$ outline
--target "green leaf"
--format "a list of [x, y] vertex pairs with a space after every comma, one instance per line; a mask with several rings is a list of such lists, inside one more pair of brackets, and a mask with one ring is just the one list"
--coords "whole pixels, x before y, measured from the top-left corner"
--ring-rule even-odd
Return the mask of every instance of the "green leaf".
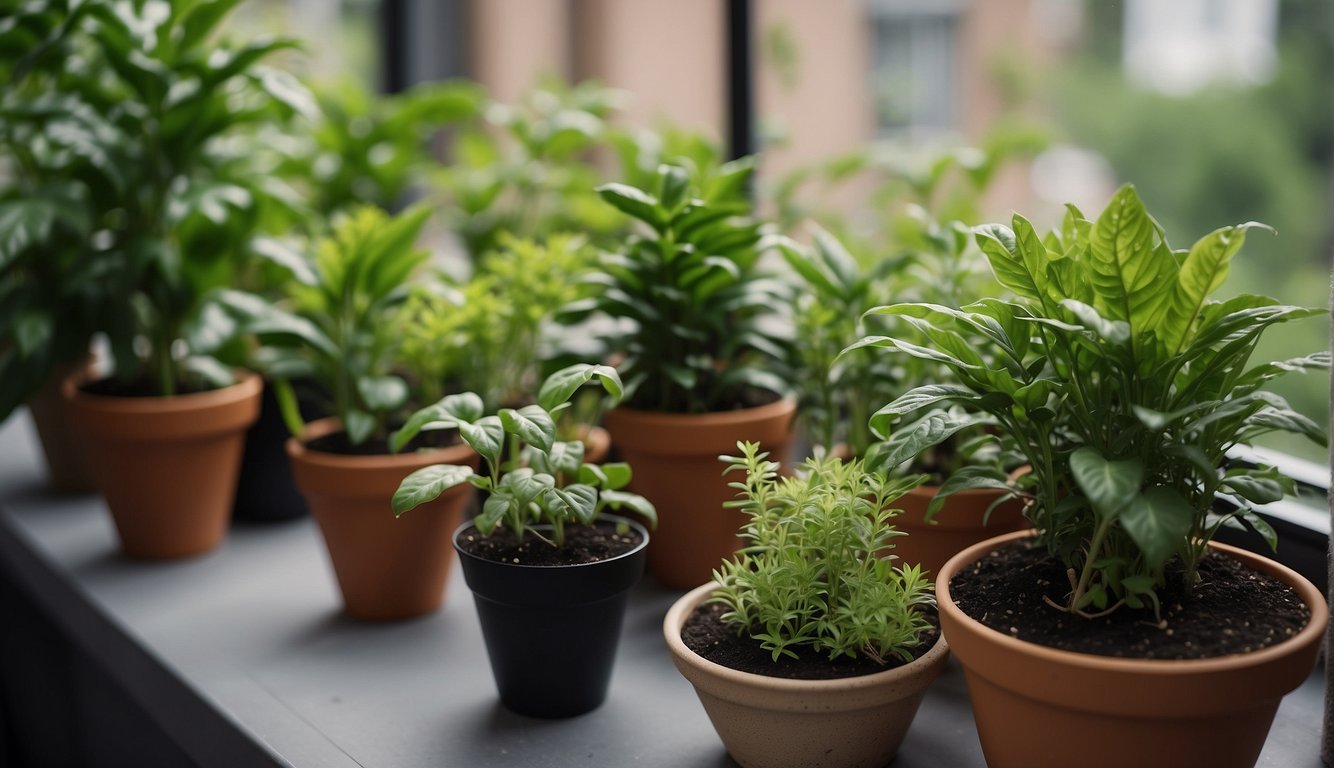
[[350, 442], [354, 445], [360, 445], [370, 438], [376, 427], [376, 419], [372, 414], [356, 409], [351, 409], [342, 415], [344, 429]]
[[504, 492], [493, 491], [484, 502], [482, 512], [474, 518], [474, 525], [481, 534], [485, 536], [491, 535], [511, 508], [512, 499]]
[[562, 488], [551, 488], [546, 491], [545, 499], [548, 506], [553, 513], [568, 520], [575, 520], [582, 524], [591, 524], [596, 516], [598, 496], [598, 490], [585, 484], [572, 484]]
[[1089, 275], [1097, 297], [1094, 305], [1113, 320], [1123, 320], [1129, 323], [1133, 337], [1139, 333], [1152, 330], [1168, 307], [1176, 279], [1176, 265], [1170, 254], [1156, 251], [1155, 238], [1158, 229], [1131, 185], [1125, 185], [1118, 191], [1091, 229], [1088, 256]]
[[944, 505], [950, 496], [963, 491], [978, 489], [995, 490], [1010, 493], [1016, 489], [1010, 484], [1001, 470], [992, 467], [977, 465], [970, 465], [961, 468], [950, 475], [940, 487], [928, 506], [925, 519], [930, 521]]
[[1132, 499], [1137, 498], [1143, 478], [1143, 468], [1139, 460], [1132, 458], [1113, 461], [1108, 461], [1094, 448], [1086, 446], [1074, 451], [1070, 456], [1069, 464], [1076, 483], [1099, 514], [1105, 517], [1114, 517], [1122, 513]]
[[604, 200], [624, 213], [645, 223], [657, 230], [661, 230], [665, 224], [657, 199], [644, 191], [621, 183], [611, 183], [597, 187], [596, 191]]
[[504, 429], [499, 418], [495, 416], [486, 416], [474, 422], [458, 422], [457, 427], [463, 440], [494, 467], [499, 465], [504, 436]]
[[1161, 486], [1155, 486], [1131, 498], [1121, 513], [1120, 524], [1139, 548], [1150, 569], [1157, 570], [1186, 543], [1194, 518], [1194, 513], [1189, 503], [1174, 489]]
[[384, 412], [398, 408], [406, 402], [409, 395], [407, 383], [400, 377], [391, 375], [376, 377], [362, 377], [357, 380], [357, 388], [364, 404], [374, 412]]
[[604, 505], [614, 510], [627, 509], [646, 519], [651, 527], [656, 527], [657, 516], [655, 507], [645, 498], [636, 494], [615, 490], [604, 490], [601, 494], [601, 499]]
[[1224, 284], [1229, 273], [1230, 261], [1244, 244], [1246, 231], [1251, 228], [1265, 226], [1252, 222], [1234, 227], [1224, 227], [1208, 234], [1194, 244], [1182, 264], [1172, 289], [1170, 305], [1159, 334], [1169, 350], [1178, 351], [1190, 340], [1194, 327], [1203, 312], [1209, 297]]
[[623, 393], [623, 386], [620, 378], [615, 369], [609, 366], [582, 364], [570, 365], [550, 375], [543, 383], [538, 394], [538, 402], [541, 407], [549, 411], [568, 401], [580, 387], [596, 378], [609, 396], [611, 406], [619, 401]]
[[436, 403], [420, 409], [409, 417], [403, 427], [390, 436], [390, 450], [397, 453], [423, 430], [453, 428], [462, 423], [471, 423], [481, 418], [485, 410], [483, 402], [476, 393], [466, 392], [447, 396]]
[[502, 409], [499, 413], [499, 419], [506, 432], [517, 435], [525, 442], [545, 452], [551, 450], [555, 432], [555, 424], [547, 410], [540, 405], [529, 405], [519, 409]]
[[1131, 329], [1130, 324], [1121, 320], [1107, 320], [1100, 315], [1096, 309], [1082, 302], [1072, 299], [1061, 300], [1061, 305], [1071, 312], [1079, 321], [1082, 325], [1091, 330], [1102, 340], [1118, 345], [1122, 345], [1129, 341]]
[[927, 448], [934, 447], [964, 428], [994, 423], [990, 416], [972, 413], [935, 411], [910, 425], [893, 433], [884, 443], [877, 444], [865, 460], [867, 468], [877, 472], [888, 473], [901, 464], [914, 458]]
[[1222, 480], [1222, 485], [1248, 501], [1258, 504], [1266, 504], [1275, 502], [1285, 498], [1285, 489], [1282, 483], [1276, 478], [1249, 474], [1229, 474]]
[[262, 67], [255, 70], [255, 81], [264, 92], [294, 112], [309, 120], [318, 119], [320, 112], [314, 97], [307, 88], [288, 72], [268, 67]]
[[874, 433], [882, 438], [890, 434], [892, 425], [903, 416], [935, 404], [949, 402], [967, 402], [976, 400], [979, 396], [970, 389], [956, 384], [927, 384], [908, 391], [874, 413], [870, 420], [870, 425]]
[[1037, 254], [1021, 253], [1013, 230], [998, 224], [990, 224], [974, 229], [976, 240], [991, 266], [998, 282], [1023, 297], [1039, 301], [1044, 300], [1045, 266], [1037, 261]]
[[415, 471], [402, 480], [392, 499], [392, 508], [396, 517], [423, 504], [436, 499], [447, 490], [468, 481], [475, 474], [471, 467], [460, 465], [433, 465]]
[[669, 212], [675, 211], [685, 199], [689, 188], [690, 178], [688, 173], [682, 167], [669, 165], [661, 165], [658, 169], [661, 187], [659, 197], [662, 208]]

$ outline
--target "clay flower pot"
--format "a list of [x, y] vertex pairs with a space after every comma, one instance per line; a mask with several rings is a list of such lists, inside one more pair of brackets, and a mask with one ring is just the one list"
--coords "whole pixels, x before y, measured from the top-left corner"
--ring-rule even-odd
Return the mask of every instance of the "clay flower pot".
[[501, 701], [511, 711], [532, 717], [561, 718], [576, 716], [594, 710], [605, 701], [630, 591], [643, 575], [649, 534], [639, 523], [604, 513], [599, 521], [629, 524], [641, 537], [641, 544], [626, 553], [598, 562], [571, 565], [537, 566], [497, 562], [467, 552], [458, 545], [459, 538], [475, 530], [471, 521], [460, 527], [453, 538], [466, 582], [473, 593], [486, 648]]
[[84, 456], [81, 442], [68, 423], [67, 408], [62, 396], [62, 384], [69, 376], [88, 369], [92, 358], [86, 358], [75, 362], [56, 366], [44, 385], [28, 400], [27, 406], [45, 458], [51, 489], [59, 493], [75, 494], [96, 492], [96, 484]]
[[345, 455], [308, 449], [306, 442], [342, 430], [338, 420], [329, 418], [311, 422], [301, 440], [290, 438], [286, 445], [295, 481], [323, 535], [343, 599], [346, 615], [363, 620], [379, 621], [407, 619], [431, 613], [441, 606], [453, 556], [449, 538], [473, 494], [473, 486], [464, 484], [446, 491], [440, 498], [395, 519], [390, 502], [402, 479], [414, 471], [433, 464], [466, 464], [476, 467], [479, 457], [464, 443], [446, 448], [390, 455]]
[[920, 564], [933, 578], [945, 563], [958, 552], [981, 541], [1025, 528], [1028, 524], [1023, 515], [1024, 503], [1018, 499], [1011, 499], [995, 507], [988, 518], [986, 513], [991, 504], [1002, 495], [1003, 491], [988, 489], [970, 489], [951, 496], [930, 523], [926, 519], [926, 511], [939, 486], [917, 486], [891, 505], [904, 511], [892, 521], [897, 530], [908, 535], [894, 538], [892, 553], [899, 557], [902, 565]]
[[125, 555], [143, 559], [169, 559], [201, 554], [215, 548], [226, 535], [246, 430], [257, 418], [262, 385], [258, 374], [239, 372], [237, 384], [222, 389], [169, 397], [121, 397], [86, 393], [79, 387], [90, 379], [87, 372], [78, 372], [65, 380], [62, 391], [70, 424], [84, 439], [84, 454], [94, 478], [111, 512]]
[[681, 639], [681, 629], [696, 607], [709, 597], [716, 585], [708, 583], [684, 595], [669, 610], [663, 624], [664, 636], [678, 670], [690, 681], [730, 756], [744, 768], [776, 765], [879, 768], [894, 759], [930, 683], [941, 674], [947, 663], [949, 648], [941, 637], [923, 657], [899, 667], [863, 676], [828, 680], [798, 680], [765, 676], [735, 670], [704, 659], [689, 649]]
[[979, 543], [947, 561], [936, 582], [942, 628], [951, 648], [963, 666], [983, 751], [989, 766], [1033, 768], [1077, 766], [1252, 766], [1257, 761], [1282, 696], [1298, 687], [1312, 671], [1329, 616], [1322, 594], [1303, 577], [1274, 561], [1223, 544], [1209, 545], [1293, 587], [1310, 608], [1311, 621], [1302, 631], [1276, 645], [1255, 652], [1201, 660], [1133, 660], [1061, 651], [1018, 640], [984, 626], [959, 610], [950, 594], [950, 578], [991, 551], [1032, 534], [1020, 531]]
[[746, 518], [739, 510], [723, 509], [722, 504], [735, 498], [736, 492], [727, 486], [734, 478], [725, 478], [719, 456], [736, 454], [738, 440], [757, 441], [776, 461], [785, 459], [792, 440], [791, 422], [796, 409], [796, 400], [787, 398], [759, 407], [703, 414], [672, 414], [617, 408], [605, 414], [605, 423], [621, 457], [635, 468], [630, 490], [648, 498], [656, 508], [659, 517], [648, 556], [649, 569], [663, 585], [683, 590], [709, 580], [715, 567], [739, 548], [738, 533]]

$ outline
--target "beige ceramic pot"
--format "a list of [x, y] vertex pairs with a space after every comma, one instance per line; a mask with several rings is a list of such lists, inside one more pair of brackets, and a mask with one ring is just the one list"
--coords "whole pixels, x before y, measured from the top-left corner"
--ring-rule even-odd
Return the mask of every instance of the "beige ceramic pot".
[[820, 766], [824, 768], [879, 768], [890, 763], [902, 742], [930, 683], [944, 671], [950, 651], [942, 637], [918, 660], [894, 669], [865, 676], [830, 680], [792, 680], [742, 672], [708, 661], [687, 648], [680, 636], [682, 627], [695, 608], [708, 598], [715, 586], [711, 583], [696, 588], [679, 599], [668, 612], [662, 628], [675, 665], [692, 685], [730, 756], [745, 768], [773, 768], [777, 766]]
[[903, 565], [919, 564], [933, 577], [954, 554], [978, 542], [1027, 527], [1027, 522], [1023, 515], [1023, 501], [1013, 498], [998, 505], [987, 516], [987, 510], [1004, 492], [990, 489], [970, 489], [951, 496], [929, 523], [926, 519], [927, 508], [938, 490], [939, 486], [918, 486], [890, 506], [904, 510], [891, 521], [897, 530], [909, 535], [893, 538], [893, 551]]
[[1119, 659], [1057, 650], [1018, 640], [980, 624], [959, 610], [950, 594], [950, 578], [991, 551], [1032, 534], [1018, 532], [979, 543], [946, 562], [936, 583], [942, 626], [950, 647], [963, 666], [983, 751], [990, 768], [1061, 768], [1210, 766], [1214, 768], [1255, 765], [1282, 696], [1299, 686], [1312, 671], [1329, 614], [1321, 593], [1299, 574], [1271, 560], [1222, 544], [1209, 545], [1293, 587], [1310, 608], [1312, 620], [1304, 630], [1277, 645], [1256, 652], [1209, 659], [1180, 661]]
[[57, 366], [45, 384], [28, 400], [27, 405], [44, 454], [51, 488], [56, 492], [70, 494], [95, 492], [96, 485], [83, 453], [83, 445], [68, 424], [67, 406], [62, 397], [63, 382], [72, 375], [85, 371], [91, 366], [91, 357], [76, 362]]
[[123, 397], [89, 394], [79, 388], [89, 377], [84, 370], [65, 379], [62, 390], [70, 425], [84, 440], [84, 456], [111, 513], [125, 554], [140, 559], [168, 559], [196, 555], [212, 550], [222, 541], [228, 526], [243, 449], [245, 431], [258, 417], [263, 380], [255, 373], [241, 372], [235, 385], [202, 393], [165, 397]]
[[649, 568], [661, 584], [684, 590], [710, 579], [719, 562], [733, 554], [739, 545], [738, 531], [745, 521], [744, 512], [722, 508], [723, 503], [734, 499], [737, 493], [727, 485], [736, 477], [724, 477], [719, 455], [736, 455], [738, 440], [758, 441], [774, 460], [785, 460], [792, 439], [791, 422], [796, 409], [795, 399], [782, 399], [760, 407], [703, 414], [672, 414], [617, 408], [605, 414], [605, 424], [622, 459], [631, 464], [634, 475], [629, 489], [653, 502], [659, 517], [648, 552]]
[[345, 455], [308, 449], [306, 442], [341, 430], [341, 423], [331, 418], [310, 423], [301, 440], [289, 439], [287, 449], [295, 481], [323, 535], [347, 613], [354, 618], [375, 621], [407, 619], [431, 613], [440, 607], [454, 556], [451, 538], [474, 491], [469, 483], [451, 488], [437, 499], [396, 518], [390, 502], [402, 479], [416, 470], [434, 464], [478, 465], [479, 458], [465, 443], [439, 449], [390, 455]]

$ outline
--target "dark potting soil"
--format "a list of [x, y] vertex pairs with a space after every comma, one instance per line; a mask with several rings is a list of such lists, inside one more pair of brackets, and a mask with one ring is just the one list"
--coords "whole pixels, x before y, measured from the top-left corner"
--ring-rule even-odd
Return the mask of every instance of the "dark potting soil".
[[[738, 635], [735, 628], [724, 623], [721, 617], [728, 610], [724, 604], [706, 602], [697, 607], [682, 626], [681, 637], [687, 647], [707, 660], [740, 671], [773, 677], [808, 680], [838, 679], [867, 675], [895, 668], [905, 663], [895, 659], [882, 666], [865, 657], [829, 659], [827, 655], [809, 650], [796, 650], [800, 657], [795, 659], [785, 655], [774, 661], [771, 652], [762, 648], [760, 641], [752, 639], [748, 634]], [[919, 646], [913, 650], [913, 659], [919, 658], [933, 646], [939, 634], [938, 628], [933, 628]], [[934, 625], [934, 610], [931, 617]]]
[[1088, 619], [1063, 612], [1043, 602], [1043, 595], [1062, 605], [1070, 590], [1069, 581], [1060, 562], [1047, 557], [1045, 550], [1024, 541], [1000, 548], [954, 576], [950, 583], [951, 595], [962, 612], [993, 629], [1036, 644], [1069, 651], [1124, 658], [1149, 659], [1203, 659], [1253, 651], [1277, 643], [1299, 632], [1310, 620], [1310, 611], [1294, 590], [1269, 576], [1252, 570], [1234, 558], [1213, 551], [1200, 564], [1201, 583], [1187, 593], [1180, 571], [1169, 572], [1167, 585], [1158, 591], [1163, 625], [1156, 624], [1152, 609], [1140, 610], [1123, 607], [1102, 618]]
[[[307, 443], [307, 449], [328, 453], [359, 456], [372, 455], [385, 455], [390, 453], [387, 437], [373, 437], [361, 444], [355, 445], [350, 442], [345, 431], [338, 431], [312, 440]], [[457, 430], [434, 430], [420, 433], [398, 453], [409, 453], [424, 449], [449, 447], [459, 442]]]
[[576, 525], [565, 527], [565, 545], [558, 550], [529, 531], [520, 542], [510, 530], [498, 529], [489, 536], [484, 536], [474, 530], [458, 538], [459, 546], [468, 553], [491, 561], [532, 566], [559, 566], [592, 563], [613, 558], [631, 551], [641, 543], [642, 536], [631, 527], [621, 531], [616, 523], [597, 521], [592, 526]]
[[[163, 397], [162, 392], [156, 381], [145, 379], [127, 382], [112, 378], [105, 378], [80, 384], [79, 388], [82, 392], [93, 395], [114, 397], [143, 398]], [[201, 382], [187, 380], [177, 381], [176, 395], [198, 394], [218, 389], [216, 387], [204, 386]]]

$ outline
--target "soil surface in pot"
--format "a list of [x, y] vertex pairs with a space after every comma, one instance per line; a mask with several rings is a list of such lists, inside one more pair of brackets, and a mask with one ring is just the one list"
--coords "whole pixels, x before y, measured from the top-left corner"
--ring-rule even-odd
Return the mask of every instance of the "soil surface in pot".
[[[712, 414], [759, 407], [771, 404], [781, 399], [781, 395], [772, 391], [756, 387], [747, 386], [743, 388], [734, 388], [725, 392], [719, 397], [718, 402], [710, 404], [715, 406], [702, 414]], [[679, 413], [685, 415], [688, 411], [663, 411], [670, 413]], [[625, 404], [631, 407], [640, 407], [630, 403]], [[659, 410], [653, 407], [646, 410]], [[699, 415], [693, 413], [689, 415]]]
[[1212, 553], [1200, 563], [1201, 582], [1187, 594], [1180, 571], [1168, 568], [1167, 585], [1158, 591], [1164, 624], [1158, 625], [1151, 610], [1121, 608], [1102, 618], [1088, 619], [1065, 613], [1044, 603], [1043, 595], [1062, 605], [1069, 592], [1069, 581], [1060, 562], [1047, 557], [1044, 550], [1027, 542], [1017, 542], [993, 551], [950, 579], [951, 596], [962, 611], [984, 625], [1028, 642], [1068, 651], [1116, 657], [1142, 659], [1203, 659], [1253, 651], [1279, 642], [1299, 632], [1310, 620], [1309, 610], [1294, 590], [1275, 579], [1250, 569], [1230, 556]]
[[517, 540], [511, 531], [499, 528], [489, 536], [484, 536], [474, 530], [458, 537], [459, 546], [467, 553], [496, 562], [535, 566], [559, 566], [585, 564], [610, 559], [631, 551], [641, 543], [642, 536], [633, 529], [619, 530], [615, 523], [599, 521], [590, 526], [577, 525], [565, 527], [565, 545], [558, 550], [527, 530], [522, 541]]
[[[128, 382], [121, 381], [114, 378], [104, 378], [80, 384], [79, 390], [87, 394], [101, 396], [136, 398], [157, 398], [163, 396], [157, 381], [145, 379]], [[199, 381], [187, 379], [177, 381], [175, 395], [185, 395], [198, 394], [215, 390], [219, 387], [205, 385]]]
[[[390, 451], [387, 437], [373, 437], [358, 445], [352, 444], [344, 431], [338, 431], [312, 440], [307, 443], [307, 448], [314, 451], [344, 455], [364, 456], [371, 455], [389, 455]], [[424, 449], [449, 447], [459, 442], [457, 429], [422, 431], [408, 443], [400, 453], [408, 453]]]
[[[867, 675], [895, 668], [907, 662], [893, 660], [883, 666], [865, 657], [829, 659], [825, 654], [806, 649], [795, 651], [801, 655], [795, 659], [785, 655], [774, 661], [771, 652], [762, 648], [761, 643], [747, 635], [738, 635], [735, 628], [723, 622], [721, 617], [728, 610], [726, 605], [706, 602], [697, 607], [682, 626], [681, 637], [687, 647], [709, 661], [740, 671], [772, 677], [808, 680], [837, 679]], [[934, 626], [925, 636], [923, 642], [913, 650], [913, 659], [918, 658], [931, 649], [940, 633]], [[934, 611], [930, 617], [936, 623]]]

